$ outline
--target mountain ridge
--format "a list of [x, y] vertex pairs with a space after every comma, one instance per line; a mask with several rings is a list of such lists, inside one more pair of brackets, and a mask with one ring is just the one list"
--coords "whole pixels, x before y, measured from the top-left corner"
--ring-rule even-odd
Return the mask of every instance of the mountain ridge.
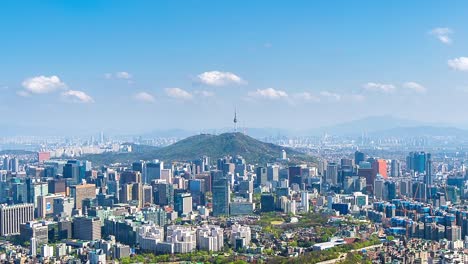
[[120, 153], [109, 153], [90, 155], [85, 156], [80, 159], [87, 159], [99, 164], [104, 164], [120, 162], [121, 163], [130, 162], [138, 160], [147, 160], [158, 159], [166, 161], [183, 161], [194, 160], [206, 156], [215, 159], [227, 156], [232, 156], [241, 155], [248, 163], [255, 164], [263, 164], [275, 161], [279, 158], [283, 149], [285, 150], [291, 162], [296, 163], [308, 162], [312, 163], [316, 161], [313, 157], [288, 147], [284, 147], [270, 143], [263, 142], [238, 132], [236, 133], [224, 133], [219, 135], [207, 134], [201, 134], [188, 137], [173, 144], [162, 148], [154, 148], [152, 149], [145, 147], [146, 151], [142, 152]]

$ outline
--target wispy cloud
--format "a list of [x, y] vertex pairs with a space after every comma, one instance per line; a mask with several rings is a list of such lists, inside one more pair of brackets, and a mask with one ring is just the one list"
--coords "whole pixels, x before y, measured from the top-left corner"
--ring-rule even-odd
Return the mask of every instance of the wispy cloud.
[[402, 87], [412, 91], [420, 93], [424, 93], [428, 90], [424, 86], [418, 83], [414, 82], [405, 82]]
[[175, 99], [185, 100], [189, 100], [193, 98], [193, 95], [187, 91], [180, 88], [166, 88], [165, 91], [167, 96], [168, 96]]
[[237, 75], [233, 73], [229, 72], [213, 71], [207, 71], [209, 72], [204, 72], [198, 75], [197, 77], [197, 81], [204, 84], [212, 86], [223, 86], [233, 84], [239, 85], [244, 84], [248, 83], [247, 82]]
[[106, 73], [104, 74], [104, 78], [109, 79], [120, 79], [129, 80], [133, 78], [133, 75], [128, 72], [124, 71], [119, 71], [121, 72], [110, 73]]
[[448, 66], [453, 69], [455, 70], [462, 71], [468, 71], [468, 57], [458, 57], [460, 58], [456, 58], [449, 60], [448, 61]]
[[365, 84], [364, 83], [363, 88], [368, 91], [381, 92], [388, 93], [393, 92], [396, 88], [394, 85], [390, 84], [386, 84], [371, 82], [369, 82]]
[[288, 95], [285, 91], [272, 88], [267, 88], [265, 89], [258, 89], [255, 91], [248, 92], [248, 96], [251, 97], [258, 98], [262, 98], [274, 100], [288, 97]]
[[340, 101], [341, 99], [341, 95], [337, 93], [326, 91], [319, 92], [321, 93], [319, 94], [323, 97], [337, 101]]
[[50, 93], [60, 89], [62, 89], [66, 87], [65, 83], [61, 81], [59, 77], [55, 75], [49, 77], [41, 75], [41, 76], [32, 77], [24, 80], [22, 83], [23, 88], [29, 93], [37, 94], [41, 94]]
[[435, 37], [441, 42], [445, 44], [451, 44], [452, 42], [452, 40], [450, 36], [451, 35], [453, 34], [453, 30], [449, 28], [445, 27], [438, 27], [433, 29], [429, 32], [429, 33]]
[[154, 103], [155, 101], [155, 97], [152, 95], [146, 92], [139, 92], [134, 95], [134, 99], [141, 102], [148, 103]]
[[68, 99], [73, 102], [82, 103], [93, 103], [94, 101], [94, 99], [83, 91], [71, 90], [70, 90], [63, 92], [62, 95], [65, 99]]

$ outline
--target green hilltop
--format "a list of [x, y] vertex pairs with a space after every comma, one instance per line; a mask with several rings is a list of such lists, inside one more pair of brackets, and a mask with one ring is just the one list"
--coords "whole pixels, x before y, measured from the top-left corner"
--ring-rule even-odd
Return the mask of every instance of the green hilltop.
[[263, 142], [241, 133], [226, 133], [218, 135], [203, 134], [192, 136], [165, 147], [159, 148], [146, 146], [142, 148], [141, 145], [135, 145], [134, 151], [129, 153], [107, 153], [83, 156], [82, 159], [87, 159], [97, 164], [128, 163], [138, 160], [146, 160], [157, 159], [165, 161], [185, 161], [198, 159], [203, 156], [207, 156], [213, 159], [220, 158], [227, 155], [235, 156], [240, 155], [245, 158], [248, 163], [255, 164], [263, 164], [274, 161], [281, 156], [281, 150], [285, 150], [291, 163], [315, 163], [315, 158], [293, 149], [284, 147], [270, 143]]

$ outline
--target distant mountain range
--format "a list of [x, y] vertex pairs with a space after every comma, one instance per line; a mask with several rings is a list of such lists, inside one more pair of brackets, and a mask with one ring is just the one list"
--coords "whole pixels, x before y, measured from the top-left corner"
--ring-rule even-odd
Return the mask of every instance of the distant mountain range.
[[245, 158], [248, 163], [255, 164], [263, 164], [274, 161], [280, 157], [283, 149], [287, 152], [288, 157], [292, 163], [311, 162], [315, 162], [315, 158], [290, 148], [286, 148], [273, 144], [260, 141], [241, 133], [224, 133], [219, 135], [203, 134], [189, 137], [164, 148], [149, 147], [139, 148], [139, 151], [128, 153], [108, 153], [84, 156], [83, 158], [91, 161], [97, 164], [124, 163], [140, 160], [146, 160], [157, 159], [167, 161], [183, 161], [199, 159], [203, 156], [208, 156], [214, 159], [229, 155], [233, 156], [240, 155]]
[[404, 137], [410, 136], [414, 137], [421, 136], [443, 136], [468, 137], [468, 130], [461, 129], [443, 124], [436, 124], [428, 122], [422, 122], [398, 118], [390, 116], [375, 116], [343, 123], [337, 125], [325, 127], [313, 130], [310, 134], [317, 135], [322, 135], [326, 133], [341, 136], [360, 136], [364, 134], [369, 136]]

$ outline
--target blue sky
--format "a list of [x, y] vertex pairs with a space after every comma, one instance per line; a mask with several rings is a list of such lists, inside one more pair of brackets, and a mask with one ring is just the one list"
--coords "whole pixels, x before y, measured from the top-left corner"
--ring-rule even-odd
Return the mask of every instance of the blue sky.
[[0, 6], [0, 109], [4, 117], [0, 124], [31, 128], [40, 127], [71, 134], [80, 131], [96, 131], [143, 132], [157, 129], [178, 128], [197, 130], [230, 126], [234, 106], [238, 108], [241, 126], [307, 129], [375, 115], [388, 115], [422, 121], [439, 122], [467, 126], [465, 107], [468, 96], [468, 22], [466, 15], [468, 1], [414, 1], [172, 1], [1, 1]]

